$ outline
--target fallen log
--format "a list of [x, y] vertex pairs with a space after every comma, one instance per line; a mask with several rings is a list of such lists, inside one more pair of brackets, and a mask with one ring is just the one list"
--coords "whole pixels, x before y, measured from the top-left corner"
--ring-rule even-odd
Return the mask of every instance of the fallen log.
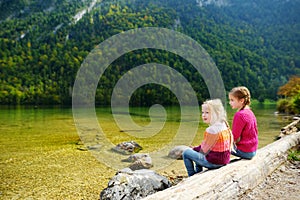
[[300, 131], [294, 134], [285, 136], [278, 140], [258, 150], [256, 156], [251, 160], [241, 160], [215, 170], [209, 170], [203, 173], [200, 173], [185, 179], [178, 184], [172, 187], [156, 193], [149, 196], [143, 199], [150, 200], [154, 200], [179, 199], [177, 200], [186, 199], [237, 199], [246, 192], [251, 190], [260, 183], [277, 168], [285, 162], [287, 158], [287, 151], [293, 147], [300, 143]]
[[298, 128], [297, 127], [298, 123], [300, 123], [300, 118], [294, 118], [294, 121], [286, 126], [282, 128], [279, 136], [282, 137], [282, 136], [290, 134], [294, 132], [297, 132]]

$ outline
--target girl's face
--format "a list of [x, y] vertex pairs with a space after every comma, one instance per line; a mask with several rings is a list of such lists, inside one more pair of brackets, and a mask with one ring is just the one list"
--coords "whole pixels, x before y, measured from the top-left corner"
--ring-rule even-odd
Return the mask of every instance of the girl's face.
[[238, 110], [242, 108], [244, 105], [244, 99], [238, 99], [238, 98], [233, 96], [229, 94], [229, 103], [232, 109], [238, 109]]
[[211, 120], [211, 113], [209, 109], [208, 105], [204, 104], [202, 106], [202, 116], [203, 122], [209, 124]]

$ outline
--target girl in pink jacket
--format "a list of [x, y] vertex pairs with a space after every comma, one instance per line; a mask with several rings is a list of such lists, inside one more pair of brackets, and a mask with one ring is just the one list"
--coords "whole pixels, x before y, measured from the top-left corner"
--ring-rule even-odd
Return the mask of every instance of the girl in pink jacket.
[[234, 137], [235, 149], [235, 153], [233, 150], [231, 153], [232, 155], [246, 159], [252, 159], [256, 154], [258, 146], [258, 135], [257, 122], [256, 118], [254, 114], [250, 108], [250, 102], [251, 104], [250, 98], [251, 98], [249, 90], [243, 86], [239, 86], [241, 87], [236, 87], [232, 89], [229, 93], [229, 103], [232, 109], [238, 109], [234, 116], [232, 124], [232, 132]]

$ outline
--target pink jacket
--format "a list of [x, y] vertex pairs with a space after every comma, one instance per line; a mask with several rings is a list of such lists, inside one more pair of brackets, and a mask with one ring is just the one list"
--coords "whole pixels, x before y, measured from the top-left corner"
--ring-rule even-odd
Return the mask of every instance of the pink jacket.
[[244, 109], [235, 113], [233, 120], [232, 127], [232, 132], [234, 137], [234, 141], [236, 142], [237, 149], [238, 149], [244, 152], [254, 152], [257, 150], [258, 144], [258, 133], [256, 117], [255, 116], [251, 109]]

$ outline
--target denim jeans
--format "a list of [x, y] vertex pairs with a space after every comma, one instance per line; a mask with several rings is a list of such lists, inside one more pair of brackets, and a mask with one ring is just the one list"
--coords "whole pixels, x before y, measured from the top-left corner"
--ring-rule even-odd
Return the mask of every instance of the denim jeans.
[[204, 166], [205, 167], [210, 169], [214, 169], [222, 167], [224, 165], [221, 165], [213, 164], [207, 161], [204, 154], [198, 152], [193, 150], [194, 149], [188, 148], [190, 149], [186, 149], [182, 154], [183, 159], [185, 166], [187, 170], [188, 176], [191, 176], [202, 171]]
[[256, 151], [254, 152], [244, 152], [235, 148], [235, 151], [237, 152], [231, 152], [232, 155], [242, 158], [247, 159], [251, 159], [256, 155]]

